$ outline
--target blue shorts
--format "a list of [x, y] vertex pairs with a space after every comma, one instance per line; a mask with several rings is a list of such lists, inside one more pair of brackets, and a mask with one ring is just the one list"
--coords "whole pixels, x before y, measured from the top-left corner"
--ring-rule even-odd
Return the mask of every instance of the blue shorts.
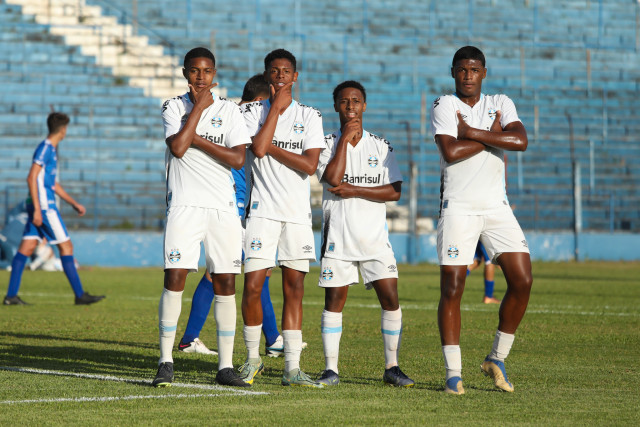
[[479, 261], [484, 261], [486, 265], [487, 264], [491, 264], [492, 262], [486, 250], [480, 241], [478, 241], [478, 242], [475, 253], [474, 258], [475, 259]]
[[35, 239], [40, 241], [44, 238], [46, 238], [50, 244], [59, 244], [64, 242], [70, 240], [66, 227], [56, 206], [51, 206], [47, 209], [42, 211], [42, 226], [37, 226], [33, 224], [33, 216], [34, 208], [33, 204], [27, 204], [28, 220], [24, 228], [23, 239]]

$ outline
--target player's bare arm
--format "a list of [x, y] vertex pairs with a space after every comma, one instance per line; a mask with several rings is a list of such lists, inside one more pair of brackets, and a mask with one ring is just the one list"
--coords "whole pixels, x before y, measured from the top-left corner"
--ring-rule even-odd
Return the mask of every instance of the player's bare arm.
[[193, 139], [192, 147], [197, 148], [219, 161], [235, 169], [239, 169], [243, 166], [245, 161], [246, 147], [244, 144], [229, 148], [224, 146], [215, 144], [197, 135]]
[[201, 117], [203, 111], [214, 103], [211, 91], [218, 83], [214, 83], [198, 91], [193, 85], [189, 84], [190, 93], [190, 97], [194, 105], [192, 110], [185, 124], [178, 133], [167, 138], [166, 143], [173, 155], [180, 159], [191, 145], [196, 134], [196, 129]]
[[293, 153], [273, 145], [269, 150], [269, 154], [284, 165], [299, 172], [311, 175], [317, 170], [321, 148], [314, 148], [303, 151], [302, 154]]
[[343, 126], [341, 136], [337, 144], [336, 153], [327, 166], [324, 173], [323, 172], [322, 180], [335, 187], [341, 184], [346, 168], [347, 144], [351, 143], [354, 147], [362, 136], [362, 123], [360, 119], [355, 118], [350, 120]]
[[371, 201], [376, 202], [399, 201], [401, 194], [401, 182], [399, 181], [394, 183], [373, 187], [368, 187], [356, 186], [346, 182], [342, 182], [338, 185], [328, 189], [329, 192], [337, 196], [344, 198], [353, 198], [357, 197]]
[[473, 140], [489, 146], [510, 151], [525, 151], [528, 144], [528, 140], [526, 131], [522, 122], [518, 121], [510, 123], [498, 131], [495, 128], [496, 121], [499, 125], [500, 112], [496, 112], [496, 116], [494, 123], [489, 131], [478, 129], [468, 126], [464, 121], [458, 110], [458, 140]]
[[465, 160], [485, 150], [486, 146], [479, 142], [472, 140], [460, 140], [450, 135], [442, 134], [437, 134], [435, 137], [435, 141], [444, 159], [448, 163], [453, 163]]
[[250, 148], [257, 158], [262, 158], [270, 151], [279, 116], [288, 108], [292, 101], [292, 91], [293, 82], [288, 82], [277, 91], [271, 83], [270, 85], [271, 97], [270, 95], [271, 106], [264, 123], [256, 135], [252, 139], [253, 142]]
[[33, 220], [34, 225], [38, 226], [42, 226], [42, 216], [40, 203], [38, 195], [38, 188], [37, 179], [39, 174], [42, 169], [42, 166], [36, 163], [32, 163], [32, 165], [28, 175], [27, 180], [29, 191], [34, 207]]
[[57, 195], [63, 200], [71, 206], [77, 212], [79, 216], [83, 216], [86, 212], [86, 208], [82, 204], [78, 203], [75, 199], [66, 192], [60, 183], [56, 183], [54, 190]]

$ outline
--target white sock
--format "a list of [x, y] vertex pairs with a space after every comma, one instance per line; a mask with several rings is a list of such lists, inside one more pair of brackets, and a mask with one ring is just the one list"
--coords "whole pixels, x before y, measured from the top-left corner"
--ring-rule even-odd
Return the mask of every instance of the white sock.
[[461, 377], [461, 371], [462, 367], [461, 362], [461, 351], [459, 345], [443, 345], [442, 348], [445, 363], [446, 375], [446, 379], [454, 377]]
[[504, 362], [509, 353], [515, 338], [514, 334], [509, 334], [502, 332], [498, 330], [495, 336], [492, 350], [489, 356], [490, 359], [492, 359]]
[[262, 326], [262, 324], [254, 326], [249, 326], [245, 325], [243, 329], [243, 334], [244, 340], [247, 350], [247, 360], [252, 359], [260, 359], [259, 348]]
[[175, 340], [177, 325], [181, 310], [182, 298], [183, 291], [177, 292], [171, 291], [163, 288], [159, 305], [159, 332], [160, 354], [159, 364], [166, 362], [173, 363], [172, 352]]
[[214, 316], [217, 326], [217, 339], [219, 358], [218, 371], [227, 368], [233, 368], [233, 364], [232, 360], [236, 325], [236, 303], [235, 294], [227, 296], [215, 295], [214, 300]]
[[322, 338], [325, 358], [326, 370], [332, 370], [338, 374], [338, 367], [339, 347], [342, 331], [342, 313], [331, 312], [326, 310], [323, 310], [321, 321]]
[[402, 312], [400, 307], [397, 311], [391, 311], [381, 310], [381, 328], [384, 346], [385, 362], [386, 369], [393, 367], [398, 365], [398, 357], [402, 328]]
[[284, 342], [284, 351], [285, 365], [284, 369], [285, 373], [300, 368], [300, 357], [302, 349], [302, 330], [283, 330], [282, 334]]

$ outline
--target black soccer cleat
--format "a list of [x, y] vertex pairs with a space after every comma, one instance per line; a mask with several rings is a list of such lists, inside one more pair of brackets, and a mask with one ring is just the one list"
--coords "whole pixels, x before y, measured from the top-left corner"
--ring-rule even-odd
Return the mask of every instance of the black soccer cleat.
[[216, 382], [221, 385], [227, 386], [238, 387], [251, 387], [251, 384], [247, 383], [240, 378], [237, 374], [233, 368], [225, 368], [217, 372], [216, 378]]
[[9, 297], [5, 297], [3, 301], [3, 305], [30, 305], [30, 304], [24, 301], [18, 296], [16, 295], [17, 296]]
[[152, 383], [152, 386], [157, 387], [169, 387], [174, 380], [174, 376], [173, 363], [171, 362], [165, 362], [160, 364], [155, 378]]
[[84, 294], [79, 297], [75, 297], [75, 304], [78, 305], [87, 305], [95, 303], [105, 298], [105, 296], [97, 296], [91, 295], [87, 292], [84, 293]]

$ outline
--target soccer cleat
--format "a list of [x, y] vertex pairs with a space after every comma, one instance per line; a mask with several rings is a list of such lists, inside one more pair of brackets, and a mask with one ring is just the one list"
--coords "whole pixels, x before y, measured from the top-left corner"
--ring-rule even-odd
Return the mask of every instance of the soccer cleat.
[[325, 384], [312, 380], [309, 376], [299, 369], [295, 369], [284, 373], [281, 382], [282, 386], [297, 386], [317, 388], [324, 388]]
[[383, 381], [388, 384], [393, 386], [400, 387], [413, 387], [416, 383], [408, 377], [400, 369], [397, 365], [389, 369], [385, 369], [383, 377]]
[[505, 363], [497, 360], [491, 359], [487, 356], [481, 366], [481, 369], [484, 374], [492, 378], [496, 387], [504, 391], [509, 392], [514, 392], [514, 387], [508, 380], [504, 364]]
[[205, 345], [199, 338], [195, 338], [193, 342], [187, 343], [183, 343], [181, 340], [178, 346], [178, 350], [187, 353], [193, 353], [213, 355], [219, 354], [215, 351], [208, 349]]
[[497, 299], [498, 298], [484, 296], [483, 299], [483, 303], [486, 304], [500, 304], [501, 302], [501, 300]]
[[105, 296], [97, 296], [91, 295], [87, 292], [84, 292], [80, 297], [76, 297], [75, 300], [75, 304], [78, 305], [87, 305], [95, 303], [105, 298]]
[[[275, 342], [269, 346], [265, 346], [265, 352], [266, 356], [274, 358], [279, 357], [284, 355], [284, 343], [282, 335], [279, 335]], [[307, 342], [302, 342], [302, 349], [304, 349], [308, 346]]]
[[325, 370], [321, 372], [320, 378], [316, 381], [319, 383], [328, 386], [338, 385], [339, 383], [339, 377], [337, 373], [332, 370]]
[[165, 362], [160, 364], [155, 378], [151, 384], [155, 387], [169, 387], [173, 381], [174, 377], [173, 364], [172, 362]]
[[253, 384], [254, 378], [264, 370], [264, 365], [259, 357], [258, 359], [250, 359], [238, 368], [239, 372], [239, 378], [249, 385]]
[[221, 385], [227, 386], [238, 387], [251, 387], [251, 384], [244, 381], [240, 378], [232, 368], [228, 367], [218, 371], [216, 378], [216, 382]]
[[462, 383], [462, 377], [456, 376], [450, 378], [446, 380], [445, 385], [445, 392], [449, 394], [461, 395], [465, 393]]
[[17, 296], [9, 297], [5, 297], [3, 301], [3, 305], [30, 305], [30, 304], [24, 301], [18, 296], [16, 295]]

